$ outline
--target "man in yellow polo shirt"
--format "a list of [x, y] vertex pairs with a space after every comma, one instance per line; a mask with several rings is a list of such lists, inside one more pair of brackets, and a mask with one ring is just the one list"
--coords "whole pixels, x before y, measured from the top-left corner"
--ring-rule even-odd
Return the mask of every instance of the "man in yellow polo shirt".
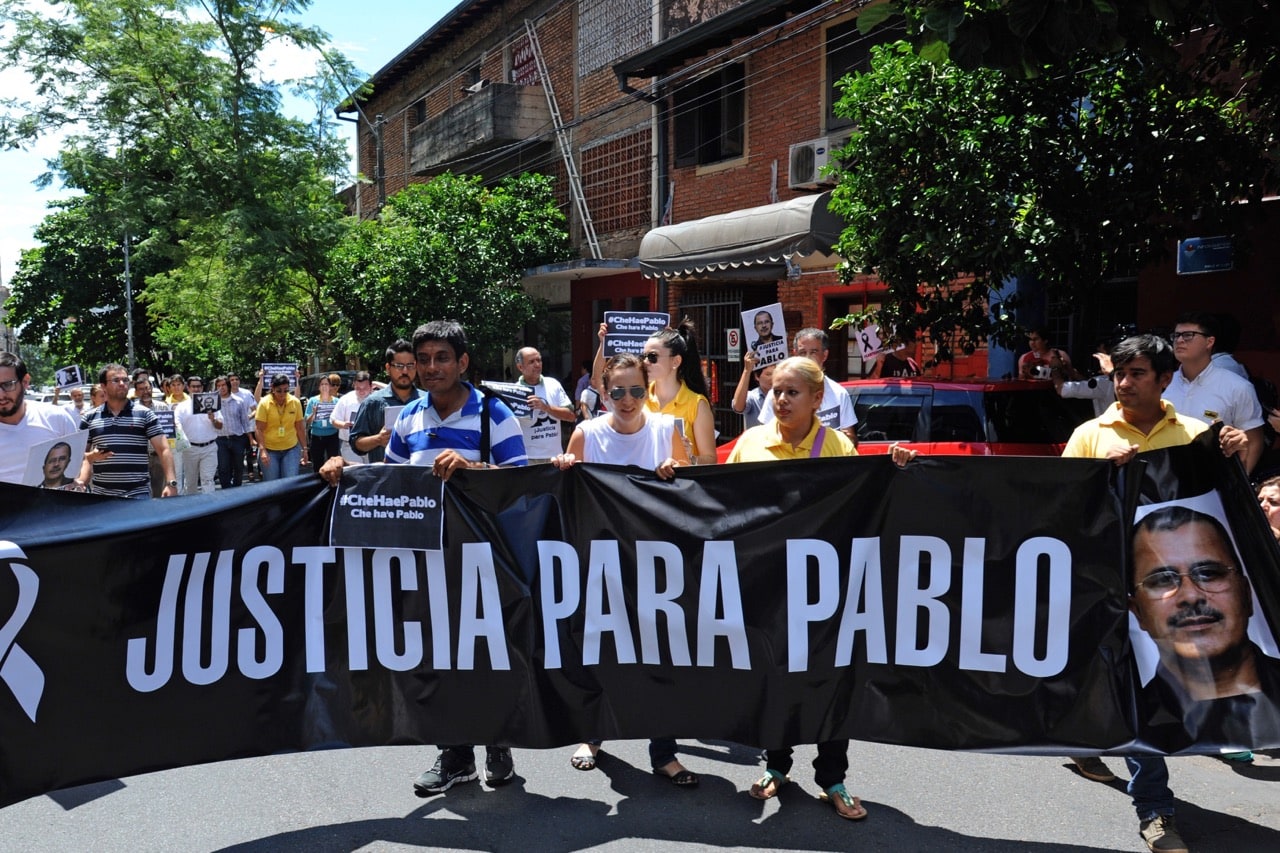
[[[1101, 416], [1077, 426], [1064, 450], [1063, 457], [1109, 459], [1118, 466], [1129, 462], [1137, 453], [1183, 445], [1208, 428], [1204, 422], [1180, 415], [1161, 396], [1179, 366], [1170, 343], [1154, 335], [1139, 335], [1125, 339], [1112, 350], [1113, 382], [1117, 399]], [[1174, 796], [1168, 785], [1168, 765], [1162, 756], [1125, 756], [1131, 779], [1127, 787], [1140, 822], [1140, 836], [1154, 853], [1186, 853], [1187, 849], [1178, 832], [1174, 817]], [[1098, 757], [1073, 758], [1082, 775], [1095, 781], [1108, 782], [1116, 778]], [[1243, 431], [1225, 426], [1220, 435], [1220, 446], [1227, 457], [1244, 452], [1248, 442]]]

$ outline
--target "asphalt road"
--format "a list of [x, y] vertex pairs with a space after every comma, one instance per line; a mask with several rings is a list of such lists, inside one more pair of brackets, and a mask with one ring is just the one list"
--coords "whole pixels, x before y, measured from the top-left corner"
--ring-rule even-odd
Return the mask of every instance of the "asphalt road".
[[[1144, 850], [1122, 781], [1107, 785], [1084, 780], [1061, 758], [950, 753], [853, 742], [848, 788], [863, 799], [870, 816], [862, 822], [844, 821], [818, 799], [810, 770], [813, 748], [798, 747], [791, 783], [774, 802], [760, 803], [745, 793], [761, 768], [755, 750], [720, 742], [682, 741], [684, 762], [702, 776], [699, 788], [683, 791], [650, 774], [643, 740], [607, 743], [596, 771], [578, 772], [567, 763], [572, 750], [515, 750], [517, 778], [497, 790], [474, 781], [427, 800], [414, 796], [410, 781], [434, 760], [434, 749], [406, 746], [274, 756], [171, 770], [60, 791], [0, 809], [0, 850], [12, 851], [397, 851], [421, 849], [570, 851], [583, 850], [802, 850], [983, 851]], [[1280, 851], [1280, 751], [1244, 767], [1207, 757], [1178, 758], [1170, 762], [1181, 828], [1193, 851]], [[1123, 760], [1111, 758], [1107, 763], [1123, 777]]]

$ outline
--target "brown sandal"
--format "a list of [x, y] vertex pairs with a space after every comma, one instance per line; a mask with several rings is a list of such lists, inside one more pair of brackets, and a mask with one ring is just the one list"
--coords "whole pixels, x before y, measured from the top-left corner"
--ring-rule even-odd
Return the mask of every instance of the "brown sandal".
[[851, 820], [861, 820], [867, 817], [867, 811], [861, 804], [860, 798], [850, 795], [842, 783], [830, 787], [819, 794], [819, 799], [826, 802], [830, 802], [838, 815], [843, 818]]
[[777, 796], [781, 787], [790, 781], [788, 776], [771, 769], [766, 769], [764, 774], [757, 782], [753, 784], [749, 792], [752, 797], [761, 800], [771, 799]]

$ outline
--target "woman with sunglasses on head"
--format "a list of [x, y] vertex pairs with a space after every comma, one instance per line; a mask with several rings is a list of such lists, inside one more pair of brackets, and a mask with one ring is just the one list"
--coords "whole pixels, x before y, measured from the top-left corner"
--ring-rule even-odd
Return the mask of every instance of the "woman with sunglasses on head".
[[[674, 418], [648, 410], [649, 385], [645, 362], [632, 354], [618, 354], [609, 359], [603, 370], [603, 387], [611, 405], [608, 413], [582, 422], [574, 430], [565, 453], [552, 458], [551, 463], [563, 471], [580, 462], [632, 465], [654, 471], [658, 477], [668, 480], [674, 478], [675, 468], [691, 464], [683, 443], [675, 429]], [[691, 787], [698, 784], [698, 776], [682, 766], [676, 757], [677, 744], [673, 738], [650, 740], [649, 751], [653, 772], [680, 787]], [[580, 745], [571, 760], [572, 767], [582, 770], [593, 770], [601, 741], [591, 741]]]

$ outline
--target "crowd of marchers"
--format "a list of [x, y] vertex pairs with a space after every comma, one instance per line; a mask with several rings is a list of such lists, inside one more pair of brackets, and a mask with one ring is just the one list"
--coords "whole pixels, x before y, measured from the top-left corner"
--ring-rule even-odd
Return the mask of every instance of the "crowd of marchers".
[[[339, 396], [339, 376], [323, 376], [318, 394], [304, 401], [290, 392], [298, 378], [281, 374], [259, 377], [254, 391], [245, 391], [234, 374], [212, 380], [221, 405], [202, 411], [191, 400], [206, 387], [201, 377], [170, 376], [157, 382], [147, 373], [109, 364], [100, 371], [98, 399], [61, 406], [25, 401], [26, 367], [16, 355], [0, 353], [0, 479], [18, 483], [29, 445], [82, 429], [90, 433], [78, 476], [45, 473], [52, 486], [136, 498], [188, 494], [295, 475], [307, 464], [331, 485], [339, 481], [346, 466], [372, 463], [420, 465], [446, 481], [456, 471], [547, 463], [561, 469], [595, 463], [638, 466], [671, 481], [680, 467], [716, 462], [714, 421], [694, 328], [687, 321], [652, 334], [639, 353], [604, 354], [605, 327], [594, 363], [586, 365], [572, 398], [558, 381], [543, 374], [541, 353], [529, 346], [516, 353], [520, 417], [500, 394], [466, 380], [472, 366], [465, 330], [453, 321], [431, 321], [385, 349], [385, 385], [360, 372], [351, 392]], [[1055, 382], [1062, 394], [1094, 397], [1097, 416], [1077, 427], [1063, 454], [1127, 464], [1137, 453], [1186, 443], [1220, 420], [1219, 447], [1254, 473], [1265, 470], [1268, 430], [1280, 427], [1280, 413], [1259, 400], [1253, 384], [1235, 374], [1229, 354], [1214, 351], [1221, 322], [1213, 315], [1187, 314], [1169, 336], [1131, 335], [1098, 348], [1099, 376], [1085, 380], [1040, 329], [1032, 332], [1018, 371], [1025, 378]], [[844, 389], [824, 374], [829, 344], [824, 331], [807, 327], [793, 336], [792, 357], [757, 371], [752, 352], [732, 406], [749, 420], [727, 461], [736, 462], [856, 456], [856, 414]], [[1208, 607], [1207, 599], [1241, 597], [1229, 557], [1194, 559], [1187, 544], [1207, 521], [1189, 516], [1146, 531], [1143, 548], [1155, 555], [1134, 581], [1131, 597], [1140, 622], [1148, 608]], [[1176, 824], [1165, 759], [1141, 755], [1126, 759], [1141, 838], [1152, 851], [1186, 850]], [[819, 743], [814, 768], [819, 795], [843, 819], [862, 820], [868, 811], [846, 788], [848, 741]], [[473, 744], [450, 744], [414, 783], [416, 794], [430, 796], [479, 777]], [[1161, 644], [1161, 667], [1181, 671], [1188, 648], [1204, 652], [1194, 663], [1221, 678], [1244, 678], [1242, 664], [1213, 658], [1212, 636], [1199, 619], [1195, 639]], [[700, 779], [678, 759], [678, 743], [668, 736], [650, 741], [652, 771], [680, 788], [695, 787]], [[774, 798], [790, 780], [791, 744], [766, 749], [764, 773], [749, 789], [759, 799]], [[515, 775], [510, 748], [486, 746], [484, 778], [494, 786]], [[1280, 538], [1280, 478], [1270, 477], [1258, 484], [1259, 502]], [[574, 769], [592, 771], [602, 742], [588, 739], [570, 756]], [[1097, 756], [1074, 759], [1081, 775], [1102, 782], [1116, 778]], [[895, 463], [907, 466], [915, 453], [895, 445], [891, 450]], [[172, 410], [173, 431], [166, 432], [157, 413]], [[565, 445], [560, 424], [577, 422]], [[1181, 544], [1162, 550], [1163, 536]]]

